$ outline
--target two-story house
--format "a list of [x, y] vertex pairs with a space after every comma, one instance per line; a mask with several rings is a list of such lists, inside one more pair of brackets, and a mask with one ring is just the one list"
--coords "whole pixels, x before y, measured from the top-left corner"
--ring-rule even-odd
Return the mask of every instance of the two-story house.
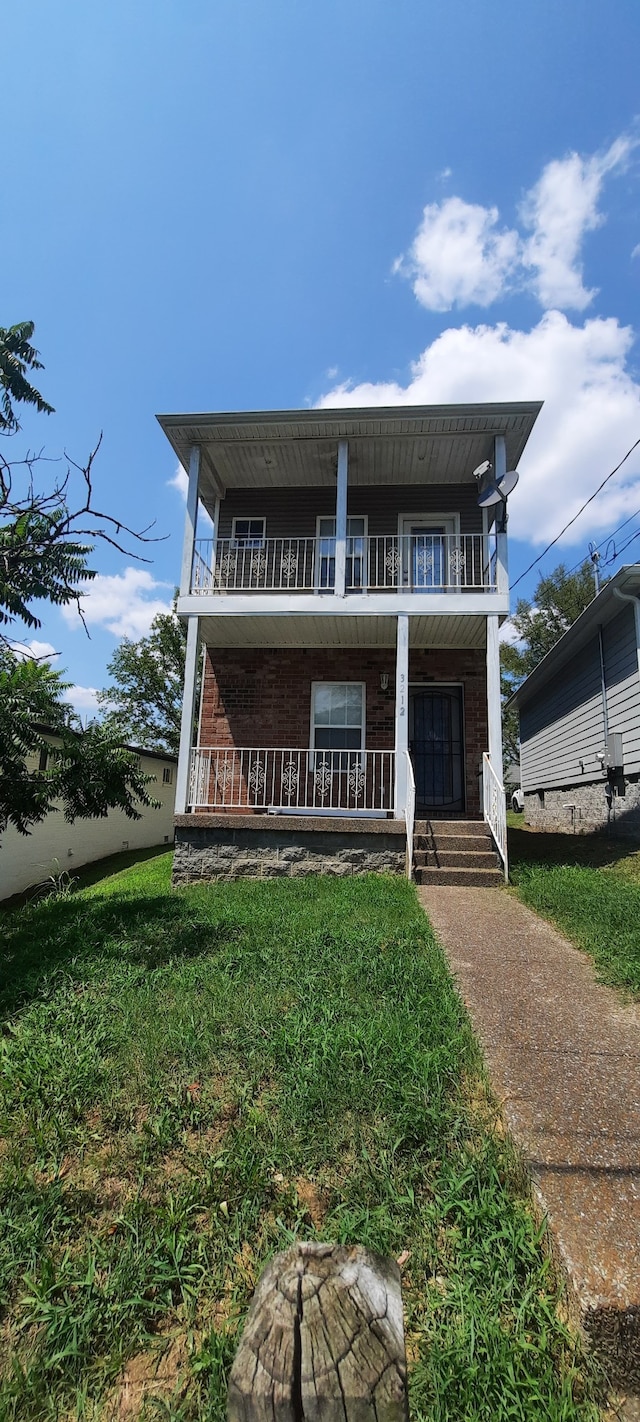
[[[506, 871], [498, 630], [509, 609], [505, 504], [480, 507], [478, 468], [490, 461], [496, 481], [518, 462], [540, 408], [538, 403], [479, 405], [161, 416], [160, 423], [189, 478], [178, 614], [187, 621], [187, 650], [181, 747], [177, 777], [175, 882], [252, 875], [365, 872], [371, 868], [434, 874], [448, 882], [492, 882], [498, 849]], [[209, 515], [204, 538], [199, 516]]]

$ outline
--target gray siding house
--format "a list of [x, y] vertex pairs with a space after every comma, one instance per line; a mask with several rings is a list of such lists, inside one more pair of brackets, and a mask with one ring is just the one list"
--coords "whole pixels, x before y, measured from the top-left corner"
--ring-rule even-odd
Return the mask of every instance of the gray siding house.
[[608, 827], [613, 833], [640, 836], [640, 565], [622, 567], [510, 699], [519, 710], [525, 820], [538, 828], [572, 830], [583, 833]]

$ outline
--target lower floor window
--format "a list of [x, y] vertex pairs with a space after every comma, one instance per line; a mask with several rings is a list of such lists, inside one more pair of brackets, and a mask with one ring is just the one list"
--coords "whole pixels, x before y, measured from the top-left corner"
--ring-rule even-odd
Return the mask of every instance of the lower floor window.
[[358, 752], [364, 749], [365, 729], [365, 688], [363, 683], [344, 682], [340, 683], [314, 683], [312, 688], [311, 751], [326, 753], [323, 758], [331, 761], [336, 769], [347, 768], [354, 756], [336, 755], [336, 752]]

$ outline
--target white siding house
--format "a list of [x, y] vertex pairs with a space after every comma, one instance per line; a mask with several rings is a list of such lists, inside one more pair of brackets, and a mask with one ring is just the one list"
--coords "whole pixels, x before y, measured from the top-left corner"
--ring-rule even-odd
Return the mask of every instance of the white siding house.
[[[137, 750], [143, 772], [155, 778], [148, 788], [153, 798], [161, 801], [160, 808], [140, 807], [141, 819], [131, 820], [120, 810], [111, 810], [105, 818], [79, 819], [68, 825], [61, 809], [52, 811], [25, 836], [10, 825], [0, 838], [0, 901], [66, 872], [71, 875], [82, 866], [124, 850], [132, 850], [173, 843], [173, 818], [176, 772], [176, 758], [168, 755]], [[35, 757], [32, 769], [38, 769]]]

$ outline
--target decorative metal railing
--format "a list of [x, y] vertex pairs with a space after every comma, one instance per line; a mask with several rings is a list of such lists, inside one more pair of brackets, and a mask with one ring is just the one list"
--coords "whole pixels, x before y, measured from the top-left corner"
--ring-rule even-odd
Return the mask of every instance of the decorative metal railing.
[[505, 881], [508, 881], [508, 856], [506, 810], [506, 798], [503, 786], [492, 765], [488, 753], [483, 753], [483, 807], [484, 819], [489, 826], [497, 848], [503, 863]]
[[394, 751], [311, 750], [298, 748], [193, 748], [191, 755], [188, 804], [191, 810], [229, 810], [376, 815], [392, 811], [394, 804]]
[[416, 786], [413, 765], [409, 754], [406, 750], [407, 772], [407, 789], [405, 814], [407, 841], [406, 873], [409, 880], [413, 878], [413, 854], [416, 798]]
[[[346, 592], [350, 594], [403, 591], [424, 594], [446, 591], [493, 590], [496, 586], [495, 538], [477, 534], [460, 535], [417, 533], [398, 536], [348, 537], [346, 549]], [[335, 538], [269, 538], [244, 544], [227, 538], [216, 540], [198, 540], [195, 545], [191, 589], [192, 593], [278, 593], [304, 591], [322, 594], [335, 591]]]

